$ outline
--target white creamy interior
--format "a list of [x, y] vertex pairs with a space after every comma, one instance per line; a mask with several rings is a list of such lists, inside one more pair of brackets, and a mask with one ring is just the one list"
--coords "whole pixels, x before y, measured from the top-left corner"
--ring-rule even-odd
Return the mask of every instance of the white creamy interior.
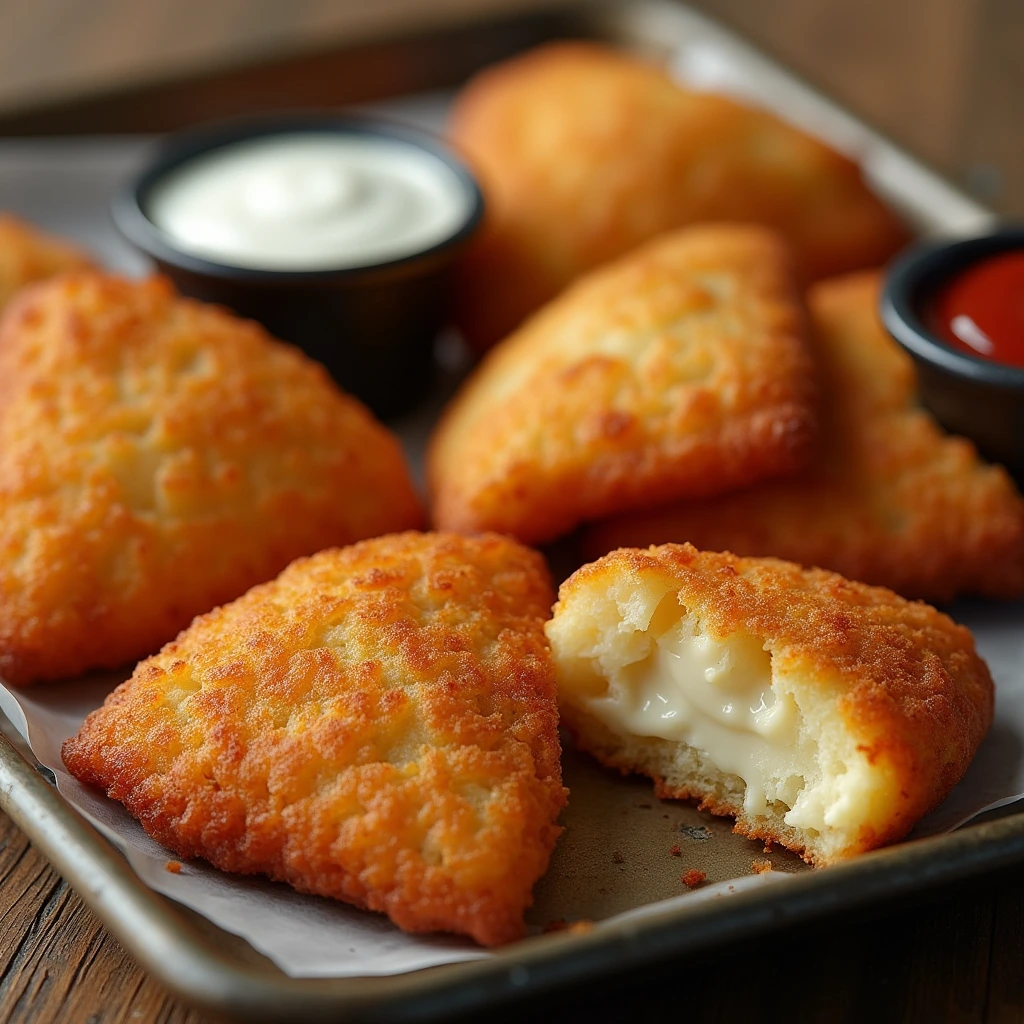
[[471, 198], [455, 173], [440, 158], [410, 143], [369, 135], [308, 132], [266, 136], [217, 148], [179, 166], [153, 187], [146, 214], [180, 249], [211, 260], [249, 268], [281, 270], [333, 269], [367, 265], [410, 255], [429, 248], [455, 233], [469, 214]]
[[788, 825], [820, 832], [828, 828], [855, 829], [869, 813], [874, 788], [869, 768], [861, 757], [850, 757], [845, 743], [828, 742], [820, 720], [809, 723], [792, 690], [773, 670], [772, 659], [761, 640], [741, 633], [721, 640], [702, 632], [692, 615], [684, 615], [658, 635], [649, 637], [645, 655], [609, 672], [607, 663], [602, 666], [609, 685], [601, 691], [586, 687], [571, 697], [616, 733], [681, 741], [704, 752], [717, 769], [736, 776], [745, 783], [744, 811], [751, 816], [764, 815], [772, 805]]

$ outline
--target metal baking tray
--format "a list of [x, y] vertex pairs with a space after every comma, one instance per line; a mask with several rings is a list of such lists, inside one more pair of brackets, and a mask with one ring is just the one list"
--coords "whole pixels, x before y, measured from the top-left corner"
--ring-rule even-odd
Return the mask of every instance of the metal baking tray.
[[[7, 730], [0, 737], [0, 804], [141, 965], [182, 999], [223, 1016], [250, 1021], [422, 1021], [446, 1019], [774, 930], [789, 924], [950, 882], [1024, 860], [1024, 813], [1006, 815], [941, 837], [912, 841], [815, 873], [786, 851], [771, 853], [773, 871], [796, 875], [782, 885], [766, 885], [708, 901], [681, 896], [680, 871], [695, 867], [714, 881], [748, 876], [761, 846], [731, 834], [729, 822], [702, 814], [687, 804], [657, 800], [646, 780], [620, 778], [570, 750], [565, 751], [564, 774], [572, 795], [562, 822], [566, 827], [528, 917], [537, 931], [555, 919], [605, 921], [594, 928], [536, 934], [485, 959], [384, 977], [311, 979], [290, 978], [248, 944], [144, 886], [115, 848], [65, 802], [23, 744]], [[468, 22], [423, 34], [364, 42], [333, 64], [340, 81], [327, 99], [367, 102], [389, 91], [377, 76], [376, 94], [344, 79], [344, 67], [360, 69], [390, 54], [394, 97], [376, 108], [437, 128], [449, 94], [440, 92], [480, 66], [547, 38], [575, 36], [602, 39], [685, 62], [699, 43], [703, 61], [715, 51], [740, 66], [761, 95], [796, 121], [859, 157], [873, 182], [922, 233], [984, 230], [993, 214], [748, 45], [704, 17], [668, 0], [567, 5], [509, 20]], [[137, 271], [142, 265], [113, 232], [106, 213], [110, 190], [144, 157], [147, 139], [95, 138], [0, 139], [0, 203], [44, 225], [85, 241], [113, 266]], [[80, 131], [90, 109], [103, 127], [132, 130], [132, 102], [123, 96], [79, 105], [74, 120]], [[166, 85], [161, 106], [173, 127], [175, 98], [195, 97], [196, 83]], [[55, 109], [34, 123], [61, 129], [63, 115]], [[312, 97], [292, 92], [286, 98], [295, 105], [307, 105]], [[671, 845], [682, 845], [682, 857], [669, 855]], [[220, 104], [217, 113], [242, 112]], [[229, 81], [224, 96], [238, 96]]]

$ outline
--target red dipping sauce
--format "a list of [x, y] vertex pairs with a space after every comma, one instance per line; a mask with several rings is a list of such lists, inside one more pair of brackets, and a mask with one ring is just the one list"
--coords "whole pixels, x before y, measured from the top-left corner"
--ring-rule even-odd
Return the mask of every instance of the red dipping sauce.
[[1016, 250], [998, 254], [979, 261], [962, 271], [945, 285], [931, 305], [929, 326], [941, 339], [954, 348], [996, 363], [1024, 368], [1024, 251]]

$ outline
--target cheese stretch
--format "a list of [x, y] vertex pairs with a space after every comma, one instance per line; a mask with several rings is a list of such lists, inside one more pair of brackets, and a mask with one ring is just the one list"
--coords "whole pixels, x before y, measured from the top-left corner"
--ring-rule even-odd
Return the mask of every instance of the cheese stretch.
[[619, 734], [682, 742], [703, 752], [718, 770], [739, 777], [745, 783], [744, 812], [753, 816], [766, 813], [770, 804], [783, 811], [787, 826], [815, 829], [855, 827], [873, 796], [874, 786], [862, 758], [844, 750], [838, 758], [826, 733], [808, 723], [791, 689], [773, 671], [771, 656], [760, 639], [742, 633], [718, 639], [702, 631], [693, 617], [685, 614], [650, 643], [645, 656], [606, 673], [607, 685], [595, 692], [591, 687], [563, 694]]

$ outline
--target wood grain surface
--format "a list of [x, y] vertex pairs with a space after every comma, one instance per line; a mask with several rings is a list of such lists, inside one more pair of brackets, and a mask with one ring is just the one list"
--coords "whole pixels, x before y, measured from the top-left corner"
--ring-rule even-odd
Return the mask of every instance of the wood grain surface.
[[[841, 918], [621, 980], [606, 980], [538, 1005], [488, 1015], [488, 1021], [538, 1019], [708, 1022], [781, 1019], [798, 1022], [1024, 1021], [1024, 881], [1006, 874], [857, 919]], [[1024, 212], [1024, 0], [698, 0], [697, 5], [720, 17], [989, 202], [1008, 212]], [[236, 0], [141, 3], [131, 0], [37, 0], [32, 4], [4, 4], [4, 30], [0, 35], [0, 132], [97, 129], [105, 126], [88, 117], [92, 94], [214, 67], [234, 68], [256, 57], [279, 62], [276, 79], [224, 71], [223, 103], [251, 102], [254, 82], [274, 96], [331, 81], [330, 46], [378, 34], [390, 24], [405, 33], [454, 15], [544, 7], [543, 0], [380, 0], [372, 4], [326, 0]], [[139, 969], [5, 816], [0, 815], [0, 1021], [30, 1024], [157, 1022], [198, 1024], [209, 1019], [181, 1005]], [[159, 108], [136, 90], [106, 116], [139, 118], [137, 130], [170, 124], [182, 111]], [[364, 93], [372, 96], [378, 79], [402, 74], [400, 53], [390, 50], [365, 64]], [[439, 79], [458, 75], [461, 57], [456, 46], [446, 67], [430, 70]]]
[[[681, 963], [658, 966], [640, 976], [598, 982], [551, 999], [486, 1015], [488, 1024], [525, 1019], [660, 1022], [684, 1019], [689, 1024], [751, 1020], [819, 1024], [903, 1021], [1009, 1023], [1024, 1020], [1024, 880], [1007, 874], [859, 919], [839, 918]], [[205, 1024], [212, 1019], [177, 1002], [141, 971], [5, 815], [0, 817], [0, 1021], [22, 1024], [141, 1024]]]

